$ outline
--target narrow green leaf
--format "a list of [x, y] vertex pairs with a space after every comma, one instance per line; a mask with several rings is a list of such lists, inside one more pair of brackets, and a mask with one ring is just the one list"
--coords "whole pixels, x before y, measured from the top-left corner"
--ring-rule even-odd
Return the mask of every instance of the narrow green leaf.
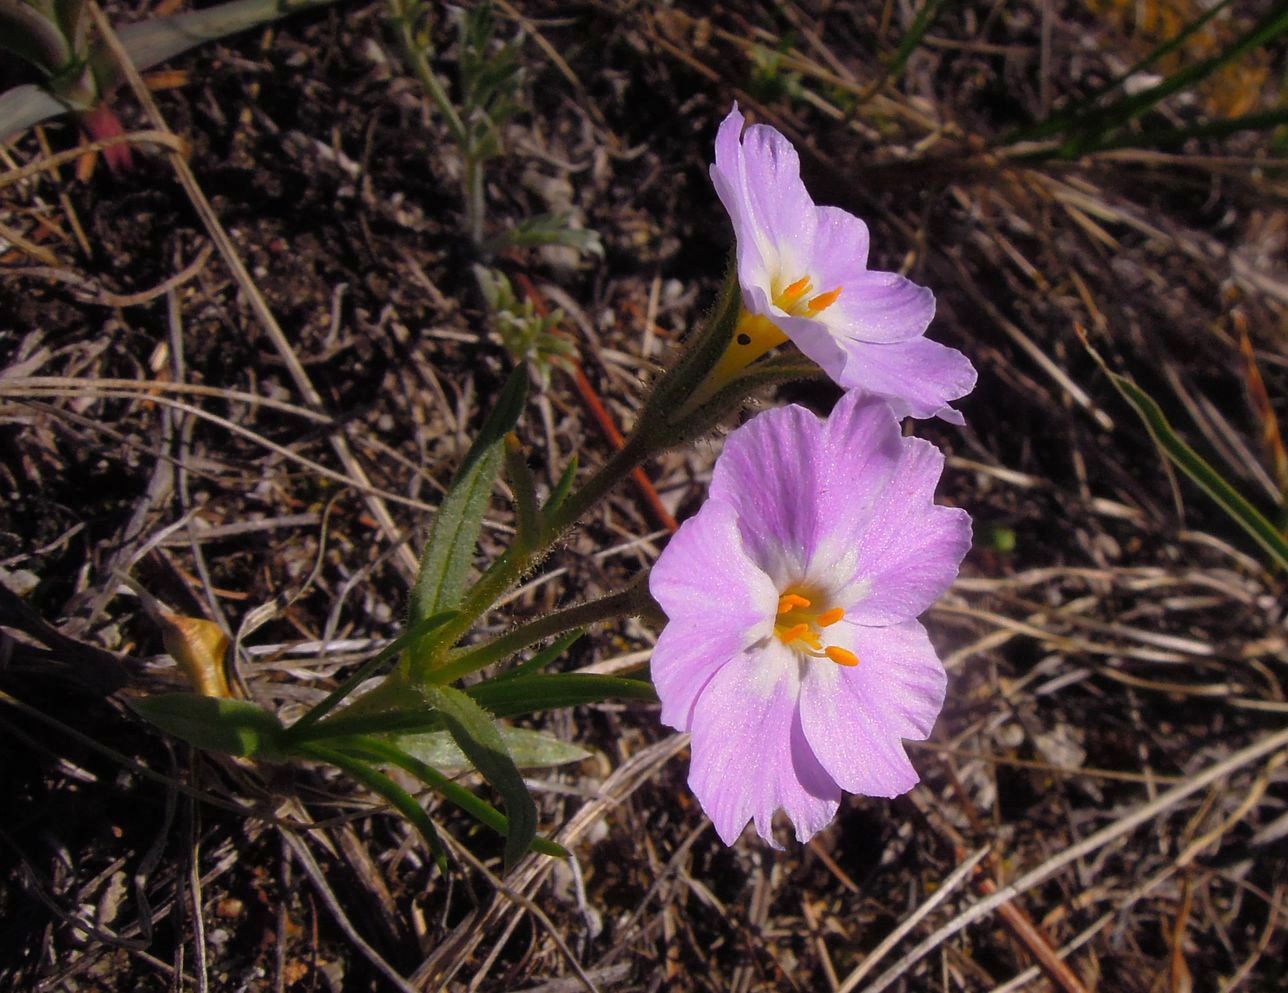
[[447, 611], [426, 618], [408, 627], [406, 631], [353, 673], [325, 698], [296, 721], [287, 732], [288, 738], [298, 738], [306, 729], [315, 724], [328, 714], [363, 682], [373, 677], [411, 645], [454, 617], [456, 613]]
[[1164, 148], [1181, 144], [1193, 138], [1222, 138], [1242, 131], [1257, 130], [1271, 130], [1288, 123], [1288, 107], [1280, 107], [1273, 110], [1217, 120], [1187, 127], [1169, 128], [1137, 133], [1122, 132], [1110, 139], [1087, 146], [1087, 152], [1127, 147], [1134, 148]]
[[545, 710], [620, 699], [632, 699], [655, 702], [657, 698], [652, 684], [644, 680], [592, 674], [565, 673], [529, 675], [480, 683], [467, 689], [466, 693], [495, 716], [508, 717]]
[[[500, 678], [469, 687], [463, 692], [495, 717], [512, 717], [546, 710], [614, 700], [632, 699], [656, 703], [656, 692], [647, 680], [590, 674], [564, 673], [527, 675], [510, 678]], [[306, 740], [320, 740], [361, 735], [387, 735], [431, 732], [443, 729], [446, 723], [440, 713], [430, 709], [430, 705], [349, 717], [347, 710], [309, 729]], [[426, 691], [419, 687], [407, 694]]]
[[441, 715], [448, 731], [461, 749], [479, 771], [502, 796], [509, 821], [503, 860], [507, 870], [515, 864], [527, 850], [536, 834], [536, 807], [491, 715], [464, 693], [452, 687], [427, 685], [423, 690], [428, 701]]
[[1281, 568], [1288, 568], [1288, 539], [1217, 471], [1176, 434], [1156, 401], [1132, 381], [1110, 370], [1097, 352], [1086, 346], [1118, 390], [1138, 414], [1152, 438], [1165, 455], [1220, 506], [1231, 519], [1248, 533]]
[[[361, 737], [338, 742], [337, 747], [372, 761], [395, 766], [415, 776], [446, 799], [489, 828], [504, 836], [508, 833], [508, 819], [492, 805], [467, 789], [451, 780], [429, 765], [386, 741], [369, 737]], [[570, 853], [562, 846], [548, 839], [537, 836], [532, 840], [531, 849], [536, 852], [562, 858], [570, 858]]]
[[146, 69], [206, 42], [217, 39], [312, 8], [329, 4], [336, 0], [233, 0], [227, 3], [162, 18], [152, 18], [115, 27], [124, 48], [139, 69]]
[[915, 16], [909, 30], [877, 79], [866, 87], [861, 101], [866, 100], [876, 93], [888, 82], [901, 74], [909, 58], [919, 45], [937, 17], [944, 0], [925, 0]]
[[475, 460], [482, 457], [483, 453], [502, 441], [514, 427], [520, 416], [527, 398], [528, 379], [525, 369], [520, 366], [512, 370], [497, 398], [496, 403], [466, 455], [458, 472], [458, 477], [466, 473]]
[[1266, 15], [1235, 41], [1214, 55], [1185, 66], [1156, 85], [1136, 94], [1124, 98], [1105, 108], [1093, 111], [1071, 123], [1070, 130], [1079, 132], [1068, 143], [1062, 154], [1071, 158], [1080, 155], [1090, 146], [1107, 139], [1111, 131], [1128, 123], [1171, 95], [1197, 83], [1212, 73], [1254, 49], [1274, 41], [1288, 31], [1288, 7], [1281, 4], [1270, 8]]
[[493, 681], [511, 679], [540, 672], [568, 651], [585, 633], [584, 629], [579, 628], [564, 634], [526, 661], [497, 675]]
[[515, 434], [509, 433], [504, 438], [506, 475], [514, 495], [517, 521], [517, 539], [530, 545], [539, 540], [540, 528], [540, 513], [537, 501], [534, 478], [521, 444]]
[[[115, 27], [117, 34], [126, 52], [139, 70], [145, 70], [201, 44], [307, 9], [336, 2], [332, 0], [234, 0], [226, 4], [165, 18], [153, 18]], [[0, 93], [0, 140], [14, 135], [44, 120], [75, 110], [86, 110], [88, 106], [72, 106], [54, 97], [42, 87], [26, 84]], [[120, 72], [110, 54], [98, 49], [90, 56], [100, 92], [107, 93], [120, 82]]]
[[166, 732], [204, 750], [239, 756], [279, 757], [282, 753], [281, 742], [282, 726], [277, 717], [261, 707], [248, 701], [218, 698], [189, 693], [169, 693], [150, 696], [130, 701], [131, 707], [144, 718]]
[[1020, 128], [1007, 135], [1000, 144], [1007, 145], [1025, 141], [1034, 141], [1058, 134], [1076, 120], [1088, 120], [1095, 114], [1094, 105], [1108, 95], [1122, 88], [1128, 80], [1177, 49], [1228, 6], [1233, 0], [1221, 0], [1188, 24], [1175, 36], [1163, 42], [1141, 60], [1080, 100], [1032, 124]]
[[[498, 728], [505, 746], [516, 766], [522, 769], [545, 768], [584, 760], [591, 754], [581, 747], [534, 729], [503, 727]], [[474, 769], [474, 765], [446, 731], [393, 736], [390, 740], [391, 744], [422, 762], [441, 770], [456, 772]]]
[[579, 465], [578, 455], [574, 452], [542, 509], [545, 516], [553, 515], [563, 503], [571, 490]]
[[341, 769], [353, 778], [385, 799], [410, 822], [416, 827], [426, 842], [441, 872], [447, 873], [448, 867], [447, 853], [431, 820], [415, 798], [390, 778], [367, 763], [339, 749], [314, 743], [301, 746], [301, 753], [328, 763]]
[[457, 607], [463, 593], [492, 488], [502, 465], [504, 438], [517, 421], [526, 399], [527, 371], [517, 366], [512, 372], [495, 405], [466, 456], [435, 517], [421, 561], [419, 574], [411, 596], [409, 621], [414, 624], [422, 618]]
[[76, 109], [56, 98], [42, 87], [34, 84], [24, 84], [9, 89], [0, 94], [0, 140], [6, 140], [40, 122]]

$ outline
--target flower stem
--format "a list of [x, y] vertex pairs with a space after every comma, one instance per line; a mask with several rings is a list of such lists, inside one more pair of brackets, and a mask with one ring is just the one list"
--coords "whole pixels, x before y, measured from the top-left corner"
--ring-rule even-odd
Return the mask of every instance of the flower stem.
[[433, 639], [440, 649], [421, 662], [412, 673], [413, 678], [431, 678], [440, 683], [436, 670], [445, 663], [446, 650], [457, 642], [496, 601], [509, 588], [546, 556], [562, 535], [646, 458], [664, 446], [654, 446], [637, 430], [626, 441], [625, 446], [616, 451], [580, 489], [575, 491], [545, 519], [540, 533], [529, 542], [520, 541], [508, 548], [484, 573], [458, 608], [457, 616], [443, 626]]

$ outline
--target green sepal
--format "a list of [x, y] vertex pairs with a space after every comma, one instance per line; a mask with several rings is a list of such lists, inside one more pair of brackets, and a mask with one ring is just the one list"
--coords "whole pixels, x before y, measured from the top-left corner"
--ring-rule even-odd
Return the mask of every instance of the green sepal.
[[281, 737], [284, 729], [277, 717], [258, 705], [247, 701], [211, 697], [190, 693], [169, 693], [150, 696], [130, 701], [132, 708], [141, 716], [164, 731], [203, 750], [245, 757], [280, 758], [284, 753]]
[[742, 309], [741, 289], [735, 264], [731, 264], [715, 308], [703, 326], [692, 336], [678, 360], [658, 381], [644, 403], [637, 417], [637, 433], [647, 432], [652, 424], [665, 424], [674, 411], [683, 407], [706, 378], [732, 341]]

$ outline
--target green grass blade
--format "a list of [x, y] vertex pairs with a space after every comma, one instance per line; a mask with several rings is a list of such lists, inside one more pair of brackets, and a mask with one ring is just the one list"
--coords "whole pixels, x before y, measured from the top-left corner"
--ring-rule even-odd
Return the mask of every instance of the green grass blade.
[[1140, 61], [1082, 99], [1038, 122], [1018, 129], [1007, 135], [1000, 144], [1007, 145], [1024, 141], [1035, 141], [1054, 136], [1064, 130], [1076, 119], [1089, 117], [1096, 112], [1090, 109], [1100, 100], [1122, 88], [1127, 81], [1184, 44], [1231, 3], [1233, 0], [1223, 0], [1186, 25], [1177, 35], [1163, 42]]
[[1166, 456], [1207, 494], [1282, 568], [1288, 569], [1288, 539], [1217, 471], [1175, 433], [1158, 403], [1132, 381], [1111, 371], [1098, 354], [1087, 346], [1092, 355], [1118, 390], [1140, 417], [1151, 437]]
[[1060, 153], [1067, 157], [1078, 157], [1089, 147], [1107, 139], [1110, 132], [1126, 124], [1147, 111], [1169, 96], [1197, 83], [1225, 65], [1234, 61], [1246, 53], [1271, 42], [1288, 32], [1288, 4], [1275, 7], [1232, 44], [1217, 54], [1184, 67], [1153, 87], [1099, 110], [1093, 111], [1070, 123], [1069, 130], [1076, 132]]
[[1273, 110], [1214, 121], [1188, 127], [1143, 132], [1136, 134], [1123, 134], [1086, 148], [1087, 152], [1108, 150], [1118, 148], [1163, 148], [1180, 144], [1192, 138], [1220, 138], [1243, 131], [1271, 130], [1288, 123], [1288, 107], [1281, 107]]
[[929, 29], [933, 24], [945, 0], [925, 0], [915, 16], [912, 23], [897, 49], [887, 61], [882, 71], [875, 80], [866, 87], [859, 99], [860, 104], [865, 102], [877, 93], [889, 82], [898, 78], [912, 54], [921, 43]]

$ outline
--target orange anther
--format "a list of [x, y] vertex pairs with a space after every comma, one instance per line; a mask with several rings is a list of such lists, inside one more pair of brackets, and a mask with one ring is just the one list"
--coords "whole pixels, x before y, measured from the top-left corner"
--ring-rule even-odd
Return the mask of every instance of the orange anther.
[[860, 660], [855, 654], [843, 648], [836, 646], [830, 646], [825, 649], [826, 656], [832, 661], [839, 665], [850, 667], [858, 666]]
[[804, 639], [808, 640], [810, 633], [810, 625], [806, 623], [800, 623], [788, 629], [784, 630], [779, 633], [779, 637], [781, 641], [787, 644], [799, 639]]
[[837, 288], [817, 296], [810, 300], [807, 304], [807, 308], [811, 314], [816, 314], [826, 309], [835, 303], [841, 294], [842, 288], [837, 286]]
[[804, 276], [786, 287], [779, 296], [783, 309], [788, 309], [809, 290], [811, 282], [810, 276]]
[[787, 613], [797, 608], [807, 608], [811, 606], [810, 600], [798, 594], [792, 593], [788, 593], [781, 596], [778, 604], [777, 613], [780, 615]]
[[838, 607], [827, 611], [818, 616], [816, 622], [821, 627], [827, 627], [836, 623], [842, 619], [844, 615], [844, 610]]

